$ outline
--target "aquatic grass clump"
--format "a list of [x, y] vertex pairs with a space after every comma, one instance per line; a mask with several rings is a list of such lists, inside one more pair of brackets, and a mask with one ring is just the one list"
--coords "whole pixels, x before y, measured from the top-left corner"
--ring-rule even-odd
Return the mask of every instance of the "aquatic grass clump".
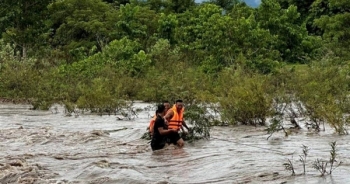
[[[342, 161], [338, 161], [336, 160], [337, 154], [336, 145], [336, 141], [330, 143], [331, 148], [330, 152], [330, 156], [329, 160], [321, 159], [317, 158], [312, 164], [312, 168], [313, 168], [320, 172], [321, 176], [325, 176], [327, 174], [332, 174], [332, 172], [342, 164]], [[302, 162], [303, 169], [303, 173], [305, 176], [306, 172], [306, 166], [307, 164], [306, 159], [308, 155], [310, 148], [307, 146], [303, 145], [302, 148], [302, 155], [299, 155], [299, 161]], [[295, 169], [295, 168], [292, 161], [293, 160], [287, 159], [288, 162], [282, 164], [285, 168], [285, 170], [290, 171], [292, 172], [292, 176], [296, 176]]]
[[[305, 176], [306, 172], [306, 158], [308, 155], [309, 148], [307, 146], [303, 145], [302, 147], [303, 153], [302, 155], [299, 155], [299, 161], [302, 162], [303, 168], [303, 173]], [[292, 172], [292, 176], [293, 176], [297, 175], [295, 173], [295, 168], [292, 161], [289, 159], [286, 160], [289, 162], [283, 163], [283, 165], [285, 168], [285, 170], [290, 171]]]
[[[339, 161], [339, 163], [336, 159], [337, 154], [336, 149], [336, 141], [330, 143], [331, 148], [330, 152], [330, 156], [329, 160], [326, 160], [316, 159], [313, 164], [313, 168], [319, 171], [322, 177], [323, 176], [327, 174], [332, 174], [333, 171], [342, 164], [342, 161]], [[327, 170], [328, 168], [328, 172]]]

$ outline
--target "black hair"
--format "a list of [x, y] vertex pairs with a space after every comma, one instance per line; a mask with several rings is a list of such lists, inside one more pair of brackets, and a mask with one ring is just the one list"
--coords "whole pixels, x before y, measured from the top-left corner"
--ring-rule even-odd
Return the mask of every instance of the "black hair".
[[182, 103], [183, 101], [180, 99], [178, 99], [178, 101], [177, 99], [175, 103], [179, 103], [178, 102]]
[[164, 99], [163, 104], [166, 103], [171, 103], [169, 101], [165, 100]]
[[165, 111], [165, 106], [163, 104], [159, 104], [157, 107], [156, 114], [161, 113]]

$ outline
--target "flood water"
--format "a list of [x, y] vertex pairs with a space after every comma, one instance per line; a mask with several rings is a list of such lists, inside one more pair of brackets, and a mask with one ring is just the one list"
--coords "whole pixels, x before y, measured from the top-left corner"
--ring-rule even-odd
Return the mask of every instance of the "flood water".
[[[285, 138], [283, 133], [276, 133], [267, 141], [268, 135], [263, 127], [240, 126], [236, 127], [214, 127], [211, 132], [211, 139], [198, 141], [194, 143], [187, 143], [183, 149], [177, 149], [173, 147], [152, 153], [147, 140], [140, 139], [149, 122], [149, 115], [154, 112], [143, 111], [133, 120], [118, 120], [117, 116], [82, 114], [78, 116], [65, 116], [62, 107], [48, 111], [32, 111], [28, 105], [0, 104], [0, 183], [102, 183], [225, 183], [306, 183], [315, 184], [330, 183], [335, 184], [350, 183], [350, 137], [333, 134], [333, 130], [327, 126], [325, 132], [316, 133], [310, 132], [306, 129], [293, 133]], [[332, 172], [332, 174], [321, 177], [319, 172], [312, 168], [312, 163], [317, 159], [329, 159], [330, 142], [337, 141], [337, 160], [344, 163]], [[306, 165], [306, 175], [302, 175], [303, 168], [298, 156], [302, 154], [302, 145], [307, 145], [310, 149]], [[291, 172], [284, 169], [283, 163], [287, 163], [287, 159], [293, 160], [296, 176], [291, 176]], [[135, 103], [137, 107], [144, 108], [150, 105], [143, 103]]]

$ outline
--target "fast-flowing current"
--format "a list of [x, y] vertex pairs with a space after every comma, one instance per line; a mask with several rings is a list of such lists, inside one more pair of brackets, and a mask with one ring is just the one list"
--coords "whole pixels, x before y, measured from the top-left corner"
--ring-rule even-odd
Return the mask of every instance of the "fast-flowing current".
[[[38, 111], [30, 110], [30, 105], [23, 105], [2, 103], [0, 107], [0, 184], [15, 183], [92, 183], [107, 184], [122, 183], [220, 183], [272, 183], [345, 184], [350, 183], [350, 137], [336, 135], [331, 128], [326, 126], [326, 131], [316, 132], [304, 128], [298, 131], [291, 131], [289, 136], [285, 137], [283, 132], [274, 133], [267, 141], [268, 135], [264, 127], [240, 126], [233, 127], [227, 126], [211, 128], [211, 139], [197, 141], [193, 143], [186, 143], [184, 149], [177, 149], [173, 146], [154, 152], [150, 149], [148, 141], [141, 138], [149, 122], [150, 116], [155, 112], [146, 109], [151, 104], [143, 103], [135, 103], [135, 107], [144, 110], [131, 120], [114, 115], [75, 114], [66, 117], [63, 107], [55, 106], [48, 111]], [[315, 160], [328, 161], [330, 157], [330, 142], [337, 142], [335, 168], [332, 173], [321, 177], [321, 172], [313, 167]], [[305, 175], [303, 164], [299, 159], [303, 154], [303, 144], [309, 148], [305, 163]], [[292, 177], [292, 171], [286, 170], [284, 165], [289, 159], [292, 164], [296, 175]], [[326, 171], [330, 170], [329, 162], [326, 167]]]

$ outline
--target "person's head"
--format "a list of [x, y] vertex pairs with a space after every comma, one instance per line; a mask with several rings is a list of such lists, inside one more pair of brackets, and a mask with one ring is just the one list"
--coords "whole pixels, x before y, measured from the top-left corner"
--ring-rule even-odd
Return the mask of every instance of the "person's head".
[[166, 108], [165, 108], [164, 104], [159, 104], [157, 107], [156, 114], [158, 114], [162, 116], [164, 116], [166, 112]]
[[163, 106], [164, 104], [166, 111], [165, 109], [166, 112], [171, 108], [170, 105], [169, 101], [163, 101]]
[[177, 99], [175, 104], [178, 111], [180, 111], [183, 107], [183, 101], [179, 99], [178, 101]]

